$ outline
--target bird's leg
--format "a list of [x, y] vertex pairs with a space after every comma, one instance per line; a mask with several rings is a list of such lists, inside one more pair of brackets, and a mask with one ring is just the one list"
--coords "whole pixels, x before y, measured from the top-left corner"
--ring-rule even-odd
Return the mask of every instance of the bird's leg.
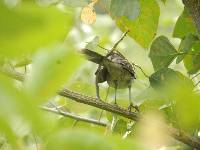
[[132, 107], [133, 108], [137, 111], [139, 112], [139, 109], [137, 105], [133, 105], [131, 98], [131, 86], [128, 87], [129, 91], [129, 104], [130, 102], [128, 109], [130, 113], [131, 111]]
[[[108, 87], [106, 94], [105, 101], [106, 103], [108, 95], [110, 87]], [[103, 113], [103, 109], [102, 109], [98, 120], [100, 123], [100, 119], [101, 119]]]
[[128, 109], [130, 113], [131, 111], [132, 106], [133, 108], [133, 104], [131, 100], [131, 86], [128, 87], [129, 91], [129, 106]]
[[96, 75], [95, 81], [96, 91], [96, 95], [99, 100], [100, 100], [99, 88], [98, 81], [98, 76]]
[[117, 92], [117, 88], [118, 84], [117, 86], [117, 81], [115, 81], [115, 95], [114, 104], [117, 105], [116, 99], [118, 98], [116, 98]]

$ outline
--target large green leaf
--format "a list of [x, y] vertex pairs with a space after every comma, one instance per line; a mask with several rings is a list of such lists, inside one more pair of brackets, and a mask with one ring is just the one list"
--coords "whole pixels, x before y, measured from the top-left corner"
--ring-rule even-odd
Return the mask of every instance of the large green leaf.
[[110, 10], [111, 16], [114, 18], [118, 18], [124, 16], [128, 19], [133, 20], [139, 15], [140, 9], [140, 5], [138, 0], [113, 0], [111, 1]]
[[178, 51], [180, 52], [187, 53], [185, 54], [183, 54], [177, 57], [176, 62], [176, 63], [180, 63], [184, 58], [185, 56], [191, 49], [193, 45], [197, 40], [198, 42], [198, 37], [190, 33], [186, 35], [182, 40], [180, 44], [179, 49]]
[[1, 55], [12, 56], [21, 56], [28, 53], [28, 54], [36, 50], [41, 47], [43, 47], [54, 43], [60, 40], [63, 40], [66, 35], [69, 31], [72, 26], [73, 20], [72, 10], [63, 12], [54, 6], [46, 7], [40, 7], [32, 2], [25, 1], [18, 6], [12, 9], [8, 8], [0, 2], [0, 17], [1, 21], [0, 26], [0, 43], [1, 47], [0, 50]]
[[170, 91], [174, 89], [170, 89], [174, 86], [175, 88], [176, 86], [183, 87], [189, 87], [193, 88], [193, 83], [190, 79], [186, 77], [181, 73], [172, 69], [168, 68], [162, 68], [154, 73], [149, 77], [150, 85], [155, 89], [162, 90], [168, 90]]
[[170, 42], [165, 36], [161, 36], [157, 38], [153, 41], [153, 42], [151, 46], [149, 56], [152, 62], [154, 69], [154, 70], [158, 70], [164, 67], [168, 67], [175, 58], [177, 56], [177, 52], [173, 45]]
[[193, 54], [195, 55], [189, 55], [185, 56], [184, 60], [182, 61], [184, 61], [184, 65], [186, 68], [189, 74], [193, 74], [197, 73], [200, 69], [200, 53], [195, 54], [197, 55]]
[[128, 29], [130, 29], [129, 36], [131, 37], [142, 46], [142, 47], [147, 48], [155, 36], [157, 31], [158, 23], [160, 12], [159, 7], [156, 1], [154, 0], [140, 0], [140, 13], [136, 20], [130, 20], [125, 17], [122, 17], [118, 19], [116, 19], [117, 24], [122, 31], [124, 32]]
[[193, 22], [192, 17], [191, 17], [186, 9], [184, 9], [183, 13], [180, 15], [176, 23], [173, 33], [173, 37], [182, 38], [184, 38], [188, 33], [192, 33], [192, 34], [196, 35], [197, 33], [195, 26]]

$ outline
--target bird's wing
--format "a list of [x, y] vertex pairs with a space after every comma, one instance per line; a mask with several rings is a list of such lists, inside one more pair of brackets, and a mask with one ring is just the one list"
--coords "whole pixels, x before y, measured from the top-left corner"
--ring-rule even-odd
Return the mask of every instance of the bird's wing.
[[135, 79], [135, 72], [132, 65], [120, 52], [116, 51], [117, 52], [113, 52], [113, 54], [111, 54], [108, 58], [111, 62], [119, 64], [125, 69], [130, 72], [133, 76]]

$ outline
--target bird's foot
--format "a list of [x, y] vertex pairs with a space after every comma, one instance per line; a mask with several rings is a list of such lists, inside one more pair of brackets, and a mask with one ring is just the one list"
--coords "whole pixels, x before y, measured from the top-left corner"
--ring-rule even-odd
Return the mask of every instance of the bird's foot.
[[132, 110], [133, 107], [138, 113], [139, 111], [139, 107], [137, 105], [133, 105], [133, 103], [129, 103], [131, 104], [128, 106], [128, 111], [131, 112]]
[[101, 100], [100, 96], [98, 95], [95, 97], [99, 100]]
[[114, 106], [118, 107], [118, 105], [115, 101], [114, 104]]

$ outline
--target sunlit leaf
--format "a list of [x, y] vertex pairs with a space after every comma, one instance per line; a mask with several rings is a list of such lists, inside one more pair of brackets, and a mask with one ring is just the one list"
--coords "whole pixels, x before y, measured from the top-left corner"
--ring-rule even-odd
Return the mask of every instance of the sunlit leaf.
[[188, 87], [193, 88], [193, 83], [190, 79], [186, 77], [181, 73], [172, 69], [168, 68], [163, 68], [154, 73], [149, 77], [150, 84], [154, 89], [161, 90], [165, 90], [169, 89], [171, 92], [173, 85], [179, 85], [181, 87], [187, 86]]
[[94, 10], [93, 6], [87, 5], [89, 6], [86, 6], [82, 9], [81, 14], [81, 19], [84, 23], [89, 24], [93, 24], [96, 20], [96, 12]]
[[167, 67], [170, 65], [177, 55], [177, 52], [173, 45], [170, 42], [165, 36], [161, 36], [157, 38], [153, 41], [153, 42], [151, 46], [149, 56], [152, 62], [154, 69], [154, 70], [158, 70], [162, 68]]
[[130, 20], [125, 17], [121, 17], [120, 19], [116, 19], [117, 25], [124, 33], [128, 28], [131, 31], [127, 34], [131, 37], [142, 46], [142, 47], [147, 48], [155, 36], [157, 32], [158, 23], [160, 12], [159, 7], [156, 1], [152, 0], [140, 0], [140, 13], [136, 20]]

